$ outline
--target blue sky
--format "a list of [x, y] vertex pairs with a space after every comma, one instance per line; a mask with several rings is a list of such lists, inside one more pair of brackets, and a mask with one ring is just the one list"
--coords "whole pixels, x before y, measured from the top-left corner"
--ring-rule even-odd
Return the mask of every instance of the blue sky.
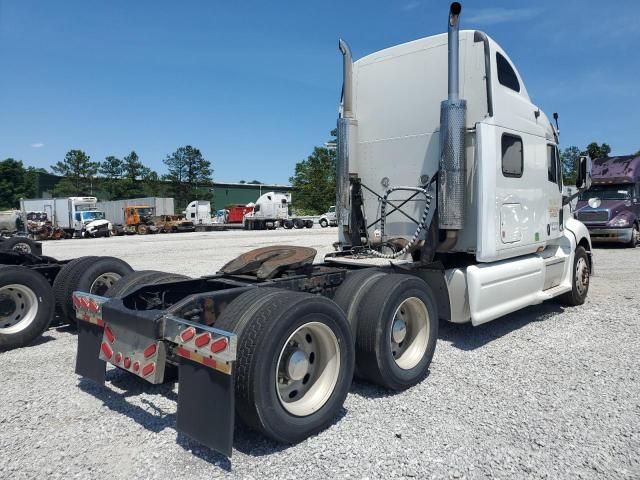
[[[322, 145], [335, 122], [341, 84], [341, 62], [336, 40], [342, 36], [349, 42], [356, 58], [389, 46], [445, 31], [448, 2], [435, 0], [286, 2], [232, 1], [60, 1], [0, 0], [0, 159], [13, 156], [29, 165], [48, 168], [73, 148], [81, 148], [98, 161], [109, 155], [124, 156], [134, 148], [145, 164], [163, 173], [162, 158], [187, 143], [198, 147], [213, 164], [216, 181], [253, 180], [286, 184], [296, 162], [306, 157], [315, 145]], [[560, 112], [561, 144], [584, 146], [591, 141], [608, 142], [616, 155], [640, 150], [640, 1], [517, 1], [463, 1], [462, 28], [485, 30], [510, 54], [534, 100], [547, 113]]]

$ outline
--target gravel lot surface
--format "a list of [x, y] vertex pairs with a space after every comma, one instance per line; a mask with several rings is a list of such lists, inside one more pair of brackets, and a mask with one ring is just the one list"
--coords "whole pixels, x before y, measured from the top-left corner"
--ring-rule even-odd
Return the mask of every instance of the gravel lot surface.
[[[98, 388], [73, 374], [76, 336], [66, 328], [50, 330], [33, 346], [0, 354], [0, 478], [213, 478], [231, 476], [239, 478], [506, 478], [640, 478], [640, 375], [637, 368], [640, 348], [640, 250], [609, 248], [595, 251], [596, 271], [586, 305], [566, 310], [554, 302], [536, 306], [479, 327], [442, 324], [437, 348], [428, 379], [404, 393], [391, 394], [368, 384], [355, 381], [340, 416], [330, 429], [293, 447], [275, 444], [239, 425], [236, 429], [233, 458], [227, 459], [175, 433], [177, 385], [152, 386], [113, 369], [107, 372], [107, 388]], [[89, 254], [110, 254], [129, 261], [135, 269], [151, 268], [193, 275], [212, 273], [233, 256], [254, 247], [275, 244], [295, 244], [315, 247], [322, 253], [329, 251], [337, 231], [314, 229], [306, 232], [219, 232], [47, 242], [43, 253], [64, 259]]]

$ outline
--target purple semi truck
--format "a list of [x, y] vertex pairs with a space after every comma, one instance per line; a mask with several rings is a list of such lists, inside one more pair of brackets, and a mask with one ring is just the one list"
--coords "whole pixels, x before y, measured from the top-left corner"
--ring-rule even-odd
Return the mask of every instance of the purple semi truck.
[[640, 244], [640, 155], [628, 155], [594, 160], [592, 170], [592, 185], [590, 189], [582, 193], [576, 206], [576, 218], [585, 224], [589, 231], [593, 242], [610, 242], [623, 243], [632, 248]]

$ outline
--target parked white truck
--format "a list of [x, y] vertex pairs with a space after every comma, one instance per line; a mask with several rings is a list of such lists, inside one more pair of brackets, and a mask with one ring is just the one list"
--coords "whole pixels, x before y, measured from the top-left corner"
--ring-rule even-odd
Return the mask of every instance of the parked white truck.
[[[226, 264], [216, 276], [153, 285], [125, 277], [106, 298], [76, 291], [74, 299], [80, 324], [76, 372], [104, 384], [106, 362], [152, 383], [164, 383], [166, 368], [179, 366], [177, 429], [218, 451], [230, 456], [236, 415], [249, 426], [282, 443], [298, 442], [330, 426], [341, 410], [356, 368], [360, 377], [389, 390], [407, 389], [425, 378], [434, 355], [440, 320], [478, 325], [532, 304], [557, 297], [565, 305], [582, 305], [587, 295], [592, 264], [590, 236], [584, 225], [570, 216], [567, 196], [563, 198], [556, 132], [546, 116], [531, 102], [522, 79], [506, 53], [483, 32], [457, 31], [461, 6], [456, 2], [449, 7], [448, 32], [383, 50], [353, 62], [346, 42], [339, 41], [344, 61], [343, 95], [338, 123], [337, 190], [338, 234], [337, 251], [314, 264], [315, 249], [289, 246], [265, 247], [246, 253]], [[577, 187], [581, 191], [590, 185], [589, 158], [580, 159]]]
[[68, 236], [89, 236], [93, 237], [100, 236], [110, 236], [112, 229], [112, 225], [105, 217], [105, 213], [97, 208], [97, 197], [76, 197], [41, 199], [21, 199], [20, 208], [25, 218], [29, 212], [44, 212], [53, 225], [62, 229]]
[[211, 216], [211, 206], [209, 201], [196, 200], [189, 203], [183, 213], [186, 219], [194, 223], [194, 225], [210, 225], [214, 223]]
[[327, 212], [321, 215], [318, 221], [319, 225], [323, 228], [330, 226], [337, 226], [337, 222], [336, 207], [332, 205]]
[[252, 212], [246, 215], [243, 220], [244, 228], [250, 230], [255, 230], [274, 229], [281, 226], [287, 229], [296, 228], [313, 228], [313, 219], [305, 218], [290, 215], [289, 210], [291, 202], [291, 194], [279, 192], [268, 192], [261, 195], [256, 201]]

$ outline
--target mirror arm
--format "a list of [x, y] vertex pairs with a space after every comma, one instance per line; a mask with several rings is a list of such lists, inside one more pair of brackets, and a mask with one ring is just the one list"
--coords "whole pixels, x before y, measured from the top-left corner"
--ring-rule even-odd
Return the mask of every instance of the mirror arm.
[[563, 196], [562, 199], [562, 204], [563, 206], [568, 204], [572, 201], [587, 189], [585, 188], [581, 188], [583, 189], [580, 189], [575, 193], [569, 196]]

